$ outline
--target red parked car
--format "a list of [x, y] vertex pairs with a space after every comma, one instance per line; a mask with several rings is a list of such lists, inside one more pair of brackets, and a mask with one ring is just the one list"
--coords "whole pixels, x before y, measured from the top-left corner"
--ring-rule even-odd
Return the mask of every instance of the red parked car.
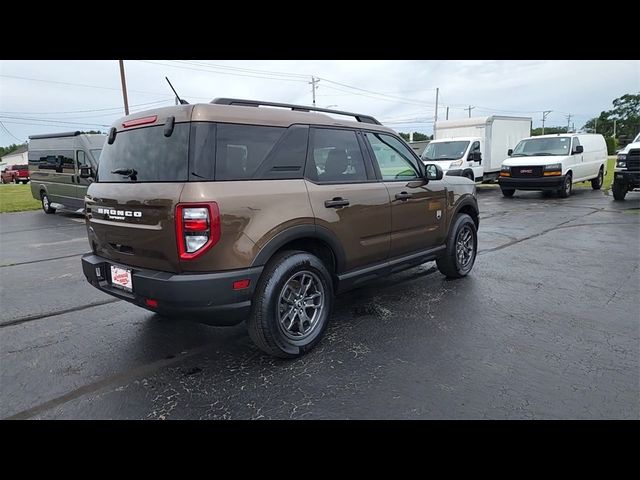
[[29, 170], [28, 165], [12, 165], [3, 170], [1, 174], [1, 180], [3, 184], [9, 183], [13, 182], [17, 184], [21, 182], [25, 185], [30, 179], [29, 174]]

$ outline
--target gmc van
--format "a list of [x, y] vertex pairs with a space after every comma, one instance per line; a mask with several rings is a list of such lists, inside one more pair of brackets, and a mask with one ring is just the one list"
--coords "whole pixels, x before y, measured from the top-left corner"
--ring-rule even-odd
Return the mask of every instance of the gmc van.
[[593, 189], [600, 189], [607, 169], [607, 150], [604, 137], [599, 134], [554, 134], [526, 138], [520, 141], [514, 149], [508, 151], [509, 158], [503, 162], [498, 182], [505, 197], [512, 197], [516, 190], [548, 190], [557, 191], [560, 197], [565, 198], [571, 194], [574, 183], [590, 180]]

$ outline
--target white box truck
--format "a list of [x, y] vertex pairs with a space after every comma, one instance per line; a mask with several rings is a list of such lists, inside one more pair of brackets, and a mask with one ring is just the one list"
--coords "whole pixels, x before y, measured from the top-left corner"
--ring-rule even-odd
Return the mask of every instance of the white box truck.
[[437, 163], [442, 169], [446, 175], [466, 177], [476, 182], [483, 182], [497, 179], [499, 174], [502, 163], [508, 157], [507, 150], [515, 148], [519, 141], [531, 135], [531, 117], [490, 116], [464, 119], [440, 121], [436, 122], [434, 139], [428, 144], [421, 157], [424, 163]]

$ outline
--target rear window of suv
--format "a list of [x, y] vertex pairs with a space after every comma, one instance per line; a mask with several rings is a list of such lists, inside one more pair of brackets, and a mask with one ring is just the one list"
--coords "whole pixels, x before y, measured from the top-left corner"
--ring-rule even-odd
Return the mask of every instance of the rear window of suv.
[[303, 178], [309, 132], [308, 126], [294, 124], [288, 128], [256, 125], [202, 122], [176, 124], [173, 133], [165, 138], [163, 125], [118, 132], [113, 145], [105, 144], [101, 154], [98, 173], [98, 182], [155, 182], [218, 181]]
[[[105, 143], [100, 156], [98, 175], [98, 182], [129, 182], [133, 181], [144, 182], [187, 181], [188, 165], [188, 152], [190, 123], [177, 123], [170, 137], [164, 137], [164, 125], [136, 129], [118, 132], [112, 145]], [[135, 171], [135, 178], [127, 174], [113, 173], [117, 170], [126, 171]]]

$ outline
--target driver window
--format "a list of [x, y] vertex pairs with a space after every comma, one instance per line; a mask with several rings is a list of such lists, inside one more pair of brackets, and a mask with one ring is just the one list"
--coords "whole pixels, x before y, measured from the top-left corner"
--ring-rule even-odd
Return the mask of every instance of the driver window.
[[580, 145], [579, 141], [577, 137], [573, 137], [573, 143], [571, 151], [572, 154], [575, 151], [576, 147]]
[[76, 152], [77, 164], [77, 170], [79, 171], [82, 166], [89, 166], [88, 160], [84, 151], [78, 151]]
[[370, 144], [376, 161], [379, 167], [383, 180], [387, 181], [400, 180], [408, 180], [420, 178], [415, 166], [413, 158], [409, 152], [404, 148], [400, 142], [388, 135], [367, 132], [366, 137]]

